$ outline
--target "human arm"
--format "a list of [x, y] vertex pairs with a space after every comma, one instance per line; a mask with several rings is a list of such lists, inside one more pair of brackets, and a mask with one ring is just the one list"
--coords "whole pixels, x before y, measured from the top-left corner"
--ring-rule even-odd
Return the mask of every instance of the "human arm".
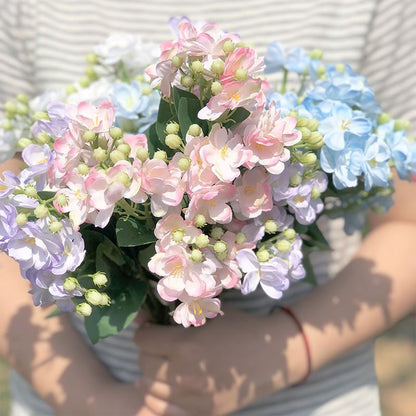
[[[137, 341], [143, 352], [141, 362], [147, 382], [153, 394], [178, 404], [191, 414], [226, 414], [245, 406], [301, 380], [307, 371], [306, 351], [301, 335], [291, 318], [285, 314], [279, 313], [264, 317], [257, 317], [234, 311], [225, 311], [225, 316], [216, 318], [200, 328], [186, 330], [178, 327], [168, 328], [149, 325], [140, 329], [137, 334]], [[335, 278], [291, 306], [292, 310], [301, 322], [310, 346], [313, 370], [320, 368], [380, 333], [410, 312], [414, 306], [416, 298], [414, 247], [416, 242], [416, 208], [415, 185], [401, 182], [397, 187], [395, 208], [368, 235], [351, 262]]]

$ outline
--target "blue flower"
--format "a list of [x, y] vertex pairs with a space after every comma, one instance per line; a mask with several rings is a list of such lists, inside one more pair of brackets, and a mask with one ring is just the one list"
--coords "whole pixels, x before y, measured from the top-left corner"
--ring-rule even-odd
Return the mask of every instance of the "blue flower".
[[146, 109], [146, 105], [148, 100], [142, 95], [142, 91], [141, 84], [137, 82], [132, 82], [131, 84], [121, 83], [116, 83], [113, 90], [112, 99], [116, 109], [116, 116], [126, 119], [130, 119], [134, 120], [138, 118], [138, 114]]

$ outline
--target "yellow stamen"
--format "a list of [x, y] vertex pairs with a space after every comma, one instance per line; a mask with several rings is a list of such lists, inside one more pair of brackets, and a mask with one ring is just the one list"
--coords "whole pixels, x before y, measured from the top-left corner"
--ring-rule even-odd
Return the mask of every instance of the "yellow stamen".
[[180, 264], [178, 264], [174, 266], [172, 270], [171, 275], [173, 275], [173, 277], [181, 277], [183, 274], [184, 269], [182, 265]]
[[227, 155], [229, 149], [228, 145], [224, 145], [226, 146], [222, 147], [221, 152], [221, 156], [224, 160]]
[[246, 194], [250, 195], [250, 194], [254, 193], [254, 187], [251, 185], [247, 185], [244, 188], [245, 195]]
[[38, 165], [44, 163], [46, 163], [48, 159], [46, 158], [43, 159], [35, 163]]
[[202, 315], [202, 310], [198, 302], [196, 301], [192, 302], [191, 304], [193, 311], [194, 314]]
[[240, 94], [238, 92], [234, 94], [230, 97], [236, 102], [238, 102], [240, 98]]
[[25, 239], [25, 243], [26, 242], [30, 245], [34, 245], [36, 242], [35, 238], [33, 237], [28, 237]]
[[1, 185], [0, 183], [0, 191], [3, 191], [7, 189], [8, 188], [4, 185]]
[[351, 121], [348, 121], [342, 120], [340, 127], [342, 130], [346, 130], [351, 123]]

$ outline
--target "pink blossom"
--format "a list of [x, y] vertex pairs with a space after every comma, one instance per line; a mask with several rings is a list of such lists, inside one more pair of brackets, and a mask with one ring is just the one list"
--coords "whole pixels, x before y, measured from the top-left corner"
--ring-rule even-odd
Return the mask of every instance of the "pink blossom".
[[254, 218], [260, 215], [264, 211], [270, 211], [274, 205], [271, 196], [271, 190], [270, 185], [266, 182], [267, 178], [266, 172], [261, 167], [257, 167], [245, 172], [242, 177], [237, 178], [235, 182], [236, 190], [236, 196], [232, 204], [235, 213], [238, 218]]
[[104, 101], [97, 107], [88, 102], [84, 101], [75, 106], [69, 106], [68, 117], [83, 130], [91, 130], [98, 133], [108, 132], [110, 128], [114, 125], [115, 119], [115, 109], [113, 104], [108, 101]]
[[197, 228], [192, 226], [190, 222], [186, 221], [177, 213], [173, 213], [162, 218], [156, 225], [154, 233], [157, 238], [160, 239], [164, 238], [166, 236], [171, 236], [172, 232], [179, 230], [183, 230], [184, 234], [183, 241], [186, 244], [191, 244], [198, 235], [203, 232]]
[[123, 137], [123, 141], [130, 146], [131, 150], [129, 156], [130, 158], [135, 159], [137, 154], [137, 150], [140, 148], [148, 149], [147, 139], [146, 135], [142, 134], [138, 134], [134, 135], [127, 135]]

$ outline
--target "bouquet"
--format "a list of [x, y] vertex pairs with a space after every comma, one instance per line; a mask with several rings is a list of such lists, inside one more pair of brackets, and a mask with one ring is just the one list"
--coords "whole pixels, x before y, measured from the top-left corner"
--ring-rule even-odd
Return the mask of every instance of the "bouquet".
[[235, 34], [224, 32], [216, 24], [194, 23], [184, 18], [172, 21], [177, 39], [160, 44], [160, 50], [132, 35], [112, 36], [89, 55], [86, 76], [63, 90], [51, 90], [31, 100], [23, 94], [5, 104], [6, 115], [0, 134], [3, 160], [21, 150], [25, 166], [18, 176], [6, 171], [0, 182], [0, 248], [19, 263], [22, 276], [31, 282], [34, 305], [56, 304], [58, 311], [75, 311], [85, 318], [86, 331], [94, 343], [127, 327], [141, 308], [149, 311], [157, 322], [173, 321], [186, 327], [204, 325], [208, 319], [221, 315], [221, 296], [226, 290], [239, 290], [244, 296], [258, 289], [279, 300], [292, 282], [302, 279], [314, 280], [308, 254], [330, 248], [316, 223], [320, 215], [344, 216], [347, 234], [363, 227], [368, 209], [383, 213], [392, 205], [393, 167], [401, 178], [410, 180], [416, 172], [416, 146], [406, 137], [407, 122], [382, 113], [365, 78], [345, 64], [329, 65], [322, 62], [322, 51], [286, 50], [277, 42], [271, 44], [263, 60]]

